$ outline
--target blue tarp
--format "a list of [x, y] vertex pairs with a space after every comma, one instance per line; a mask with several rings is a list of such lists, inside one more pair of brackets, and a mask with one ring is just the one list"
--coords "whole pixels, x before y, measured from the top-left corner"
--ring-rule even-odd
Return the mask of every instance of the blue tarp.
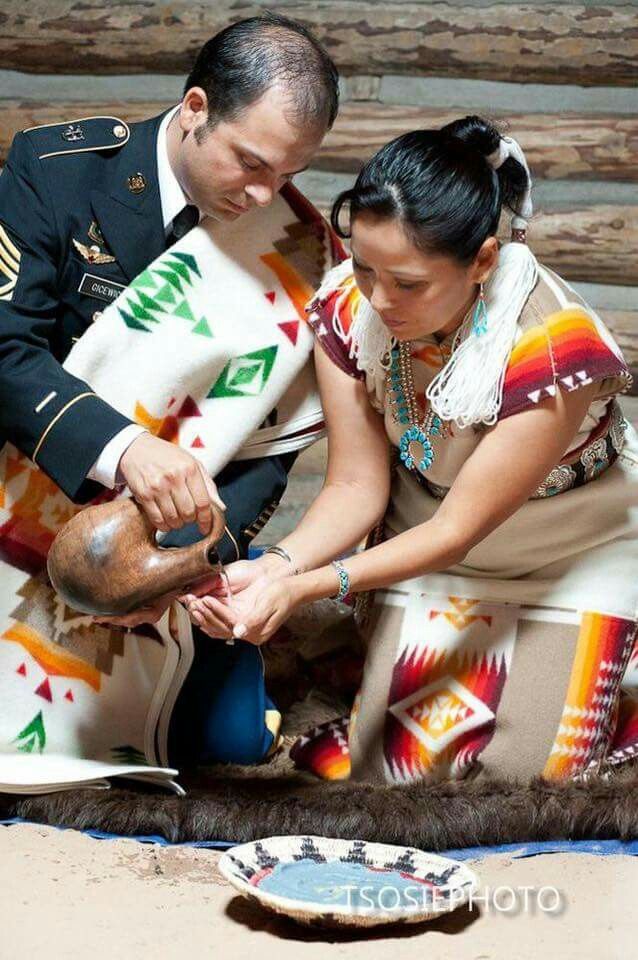
[[[441, 854], [459, 860], [480, 860], [492, 855], [507, 855], [514, 859], [527, 858], [542, 854], [561, 853], [586, 853], [600, 856], [613, 855], [623, 855], [638, 856], [638, 840], [629, 841], [611, 840], [598, 841], [590, 840], [578, 841], [552, 841], [465, 848], [442, 851]], [[164, 846], [178, 846], [220, 849], [227, 849], [233, 846], [233, 842], [221, 840], [197, 841], [174, 844], [160, 836], [145, 836], [125, 837], [97, 830], [83, 830], [82, 832], [96, 839], [112, 840], [117, 839], [129, 839], [144, 843], [154, 843]], [[0, 825], [8, 826], [13, 824], [31, 822], [18, 817], [6, 820], [0, 820]], [[58, 829], [71, 829], [60, 826]]]

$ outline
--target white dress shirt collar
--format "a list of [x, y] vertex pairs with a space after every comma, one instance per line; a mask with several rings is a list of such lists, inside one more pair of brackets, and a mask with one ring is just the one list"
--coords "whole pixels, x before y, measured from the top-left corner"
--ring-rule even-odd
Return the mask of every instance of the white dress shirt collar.
[[157, 139], [157, 164], [159, 189], [164, 230], [167, 236], [175, 217], [189, 202], [171, 167], [168, 154], [167, 136], [168, 126], [171, 120], [179, 110], [180, 103], [175, 108], [169, 111], [162, 120], [159, 129]]

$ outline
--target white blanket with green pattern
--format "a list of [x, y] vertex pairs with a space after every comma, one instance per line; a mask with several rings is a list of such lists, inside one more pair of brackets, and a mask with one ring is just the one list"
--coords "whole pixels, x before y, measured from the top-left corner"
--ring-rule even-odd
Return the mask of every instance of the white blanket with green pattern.
[[[294, 190], [288, 189], [289, 203], [281, 194], [267, 211], [256, 210], [232, 223], [203, 222], [148, 267], [81, 337], [63, 364], [117, 409], [158, 436], [177, 443], [197, 456], [213, 476], [233, 458], [257, 457], [305, 446], [321, 432], [322, 418], [311, 361], [312, 334], [304, 319], [304, 305], [338, 254], [325, 223]], [[123, 632], [69, 609], [46, 581], [46, 553], [57, 531], [79, 510], [37, 466], [8, 443], [0, 452], [0, 791], [34, 793], [85, 783], [108, 787], [108, 776], [134, 776], [170, 785], [175, 771], [168, 768], [167, 739], [171, 710], [193, 657], [191, 625], [185, 610], [176, 603], [154, 630]]]
[[[323, 419], [310, 354], [314, 336], [304, 318], [304, 305], [334, 260], [329, 230], [320, 219], [301, 223], [281, 194], [266, 212], [257, 208], [232, 223], [207, 219], [156, 260], [111, 305], [75, 345], [64, 367], [87, 383], [114, 407], [158, 436], [175, 441], [199, 458], [213, 477], [228, 461], [299, 449], [316, 439]], [[276, 406], [276, 422], [263, 423]]]

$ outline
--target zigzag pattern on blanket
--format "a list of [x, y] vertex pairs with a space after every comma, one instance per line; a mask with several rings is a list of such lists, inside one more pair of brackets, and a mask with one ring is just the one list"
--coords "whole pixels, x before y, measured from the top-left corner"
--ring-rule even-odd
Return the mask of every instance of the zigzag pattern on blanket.
[[236, 779], [218, 776], [196, 783], [185, 798], [114, 788], [104, 794], [82, 789], [72, 793], [24, 798], [0, 796], [0, 818], [19, 817], [41, 823], [85, 829], [98, 829], [123, 836], [160, 835], [172, 842], [224, 839], [240, 843], [272, 835], [312, 834], [416, 846], [434, 851], [472, 846], [563, 839], [638, 839], [638, 765], [619, 772], [609, 781], [551, 783], [538, 779], [526, 784], [497, 780], [378, 787], [360, 783], [311, 782], [303, 775], [269, 779], [260, 776]]
[[[329, 268], [344, 257], [343, 249], [315, 208], [290, 185], [275, 200], [266, 215], [257, 211], [240, 223], [222, 225], [207, 219], [148, 265], [77, 341], [63, 365], [114, 407], [161, 438], [193, 451], [210, 475], [215, 475], [231, 460], [299, 449], [316, 439], [324, 424], [310, 357], [314, 336], [305, 322], [305, 304]], [[100, 762], [100, 776], [137, 772], [147, 779], [154, 766], [167, 763], [166, 737], [174, 699], [193, 658], [190, 622], [174, 609], [172, 618], [157, 630], [138, 627], [123, 640], [122, 629], [102, 626], [66, 606], [47, 584], [46, 556], [57, 531], [83, 507], [72, 503], [37, 464], [7, 444], [0, 454], [0, 789], [40, 789], [94, 778], [92, 764]], [[126, 493], [120, 488], [102, 493], [93, 503], [111, 500]], [[276, 405], [276, 423], [263, 424]]]

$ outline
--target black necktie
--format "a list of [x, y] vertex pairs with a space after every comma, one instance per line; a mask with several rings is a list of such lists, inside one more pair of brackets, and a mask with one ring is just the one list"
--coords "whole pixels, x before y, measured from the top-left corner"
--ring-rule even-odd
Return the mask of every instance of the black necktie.
[[198, 223], [199, 217], [199, 212], [197, 207], [193, 205], [186, 205], [175, 217], [172, 223], [172, 227], [167, 239], [167, 246], [170, 246], [180, 239], [194, 227]]

